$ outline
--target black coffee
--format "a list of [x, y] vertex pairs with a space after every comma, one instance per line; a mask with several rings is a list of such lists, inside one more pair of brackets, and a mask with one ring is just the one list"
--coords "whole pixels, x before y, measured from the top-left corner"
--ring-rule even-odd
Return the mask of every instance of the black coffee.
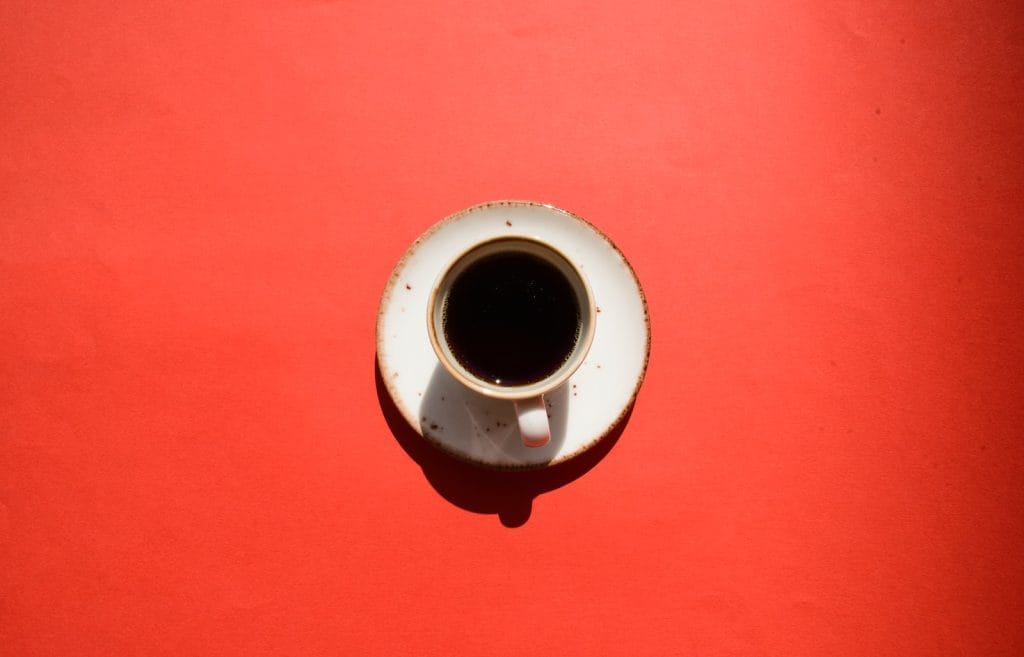
[[571, 284], [557, 268], [542, 258], [522, 252], [504, 252], [483, 257], [464, 270], [451, 287], [444, 305], [443, 328], [445, 338], [455, 357], [464, 368], [480, 379], [503, 385], [523, 385], [542, 380], [556, 371], [572, 352], [580, 334], [580, 309]]

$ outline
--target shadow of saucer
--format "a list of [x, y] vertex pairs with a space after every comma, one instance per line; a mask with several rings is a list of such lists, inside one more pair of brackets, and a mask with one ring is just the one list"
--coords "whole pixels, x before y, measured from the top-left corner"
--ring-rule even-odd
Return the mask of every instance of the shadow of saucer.
[[379, 364], [375, 361], [375, 379], [378, 402], [389, 428], [401, 447], [421, 468], [428, 481], [439, 494], [454, 505], [471, 512], [483, 514], [497, 514], [503, 526], [512, 528], [522, 526], [531, 516], [533, 499], [539, 495], [561, 487], [577, 479], [594, 467], [615, 445], [629, 421], [632, 409], [628, 410], [619, 422], [597, 444], [581, 454], [564, 462], [534, 470], [492, 470], [458, 460], [429, 443], [407, 423], [388, 392], [381, 375]]

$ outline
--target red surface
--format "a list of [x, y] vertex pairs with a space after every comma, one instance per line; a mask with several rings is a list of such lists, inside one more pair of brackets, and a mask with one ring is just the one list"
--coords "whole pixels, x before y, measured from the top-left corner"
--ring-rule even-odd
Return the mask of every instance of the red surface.
[[[206, 3], [43, 3], [6, 1], [0, 13], [0, 655], [41, 655], [1014, 655], [1024, 654], [1022, 363], [1024, 20], [1012, 4], [992, 2], [889, 8], [889, 3], [641, 3], [505, 3], [273, 2], [214, 9]], [[565, 472], [516, 480], [448, 465], [389, 425], [373, 380], [374, 322], [378, 297], [394, 262], [418, 233], [451, 211], [494, 198], [535, 198], [578, 212], [605, 230], [632, 260], [649, 298], [655, 339], [650, 369], [632, 416], [602, 457]]]

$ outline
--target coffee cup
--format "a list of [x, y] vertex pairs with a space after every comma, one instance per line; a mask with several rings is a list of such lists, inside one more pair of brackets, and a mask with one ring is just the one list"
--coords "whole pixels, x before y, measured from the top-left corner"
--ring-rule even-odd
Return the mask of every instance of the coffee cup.
[[438, 276], [429, 295], [427, 323], [430, 341], [441, 365], [461, 384], [481, 395], [514, 403], [523, 445], [539, 448], [549, 442], [551, 432], [544, 395], [565, 384], [583, 362], [593, 340], [596, 324], [595, 305], [588, 281], [568, 255], [545, 241], [526, 235], [505, 235], [481, 241], [454, 257]]

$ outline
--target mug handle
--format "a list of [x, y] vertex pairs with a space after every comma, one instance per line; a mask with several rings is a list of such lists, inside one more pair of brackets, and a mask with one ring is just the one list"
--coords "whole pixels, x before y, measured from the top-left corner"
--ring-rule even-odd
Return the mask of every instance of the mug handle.
[[542, 447], [550, 441], [550, 428], [545, 401], [542, 395], [528, 399], [518, 400], [514, 402], [523, 444], [528, 447]]

